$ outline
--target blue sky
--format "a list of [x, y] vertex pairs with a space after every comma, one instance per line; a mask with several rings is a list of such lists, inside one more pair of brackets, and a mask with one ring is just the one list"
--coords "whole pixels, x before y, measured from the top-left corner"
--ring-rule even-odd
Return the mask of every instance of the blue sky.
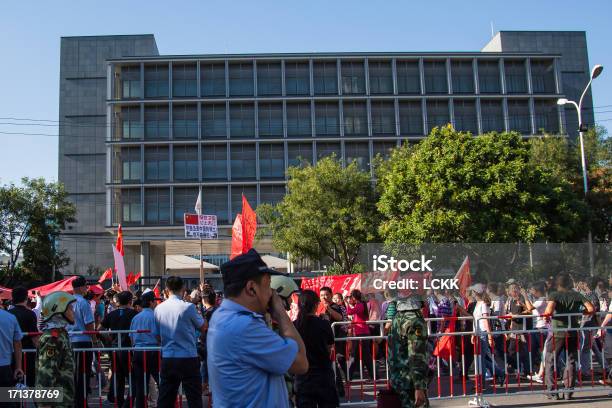
[[[496, 30], [586, 30], [591, 65], [602, 64], [607, 68], [594, 85], [594, 103], [597, 121], [609, 128], [612, 123], [612, 37], [612, 1], [526, 0], [500, 1], [488, 0], [380, 1], [315, 0], [303, 1], [180, 1], [172, 2], [133, 0], [95, 2], [87, 1], [59, 1], [37, 2], [5, 2], [0, 13], [0, 117], [58, 120], [59, 58], [60, 36], [154, 33], [161, 54], [356, 51], [478, 51], [491, 39], [491, 22]], [[22, 176], [57, 179], [57, 137], [0, 134], [0, 184], [19, 181]], [[5, 124], [16, 121], [0, 119], [0, 132], [57, 134], [57, 128], [50, 126], [18, 126]]]

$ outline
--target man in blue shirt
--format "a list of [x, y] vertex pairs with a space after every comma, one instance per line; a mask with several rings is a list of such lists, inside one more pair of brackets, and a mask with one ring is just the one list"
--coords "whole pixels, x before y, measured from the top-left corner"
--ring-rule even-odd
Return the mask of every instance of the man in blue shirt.
[[[17, 379], [23, 377], [24, 373], [22, 370], [22, 351], [21, 340], [23, 336], [18, 322], [15, 316], [4, 310], [0, 309], [0, 387], [11, 387], [15, 385]], [[15, 363], [14, 371], [11, 367], [12, 359]]]
[[[284, 377], [284, 373], [305, 374], [309, 368], [304, 343], [288, 316], [282, 300], [270, 285], [270, 275], [281, 274], [268, 268], [256, 251], [252, 249], [247, 253], [239, 256], [221, 266], [224, 288], [225, 299], [211, 318], [207, 339], [209, 381], [214, 407], [282, 408], [289, 407], [288, 395]], [[264, 316], [267, 311], [278, 324], [280, 336], [265, 324]]]
[[[72, 282], [74, 296], [77, 300], [73, 303], [74, 319], [74, 324], [67, 327], [68, 332], [81, 331], [94, 331], [94, 316], [89, 302], [83, 297], [87, 292], [87, 280], [82, 276], [77, 276]], [[87, 396], [90, 390], [89, 383], [89, 374], [93, 356], [91, 352], [85, 351], [75, 352], [75, 407], [87, 407]], [[88, 349], [92, 348], [92, 335], [86, 334], [70, 334], [69, 336], [73, 349]]]
[[180, 277], [172, 276], [166, 280], [166, 288], [170, 294], [168, 299], [154, 309], [154, 316], [158, 326], [162, 349], [161, 377], [157, 407], [162, 408], [172, 408], [176, 399], [179, 387], [181, 383], [186, 394], [189, 408], [202, 408], [202, 387], [200, 375], [200, 365], [196, 345], [198, 336], [207, 329], [203, 319], [197, 312], [194, 304], [182, 301], [185, 290], [185, 283]]
[[133, 375], [135, 402], [135, 408], [141, 408], [145, 406], [146, 392], [146, 386], [149, 382], [151, 376], [157, 384], [158, 382], [159, 364], [158, 361], [158, 351], [152, 350], [137, 350], [140, 348], [158, 347], [160, 343], [159, 332], [155, 319], [154, 312], [156, 301], [154, 292], [150, 291], [143, 294], [141, 298], [142, 311], [135, 316], [131, 323], [130, 330], [136, 330], [149, 331], [145, 333], [131, 333], [130, 336], [135, 349], [133, 361]]

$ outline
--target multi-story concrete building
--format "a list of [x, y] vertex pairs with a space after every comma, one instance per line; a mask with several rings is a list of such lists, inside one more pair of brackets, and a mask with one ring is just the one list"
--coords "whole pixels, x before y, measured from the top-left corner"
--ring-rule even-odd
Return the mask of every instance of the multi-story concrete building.
[[[60, 139], [60, 181], [65, 183], [79, 210], [77, 223], [62, 238], [62, 247], [68, 250], [77, 271], [84, 271], [90, 263], [101, 268], [112, 264], [112, 234], [119, 223], [123, 226], [129, 269], [160, 275], [165, 269], [165, 254], [198, 254], [198, 242], [183, 240], [183, 213], [193, 211], [198, 191], [202, 187], [204, 213], [217, 215], [220, 228], [219, 240], [206, 242], [207, 259], [218, 263], [228, 256], [231, 221], [240, 210], [242, 193], [252, 205], [279, 202], [285, 193], [286, 169], [303, 161], [312, 163], [333, 153], [347, 163], [354, 160], [367, 172], [375, 155], [384, 155], [402, 142], [419, 140], [435, 126], [451, 123], [455, 128], [476, 134], [492, 131], [516, 130], [527, 137], [545, 132], [573, 134], [577, 126], [574, 113], [556, 105], [559, 97], [574, 99], [589, 77], [585, 32], [500, 32], [481, 52], [434, 52], [420, 53], [390, 52], [235, 55], [158, 55], [153, 36], [73, 37], [62, 39], [60, 120], [67, 123]], [[269, 243], [261, 242], [263, 252], [274, 252]], [[587, 113], [587, 123], [593, 123], [592, 109]]]

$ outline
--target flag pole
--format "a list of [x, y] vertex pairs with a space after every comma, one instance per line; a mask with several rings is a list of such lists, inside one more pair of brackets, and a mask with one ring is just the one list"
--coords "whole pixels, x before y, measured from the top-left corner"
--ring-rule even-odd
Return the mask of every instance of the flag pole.
[[199, 275], [200, 279], [200, 284], [203, 285], [205, 276], [204, 274], [203, 261], [203, 251], [202, 232], [199, 228], [202, 205], [202, 195], [201, 197], [202, 190], [200, 185], [199, 188], [198, 200], [196, 204], [196, 208], [198, 215], [198, 232], [200, 247], [200, 255], [199, 253], [200, 267]]

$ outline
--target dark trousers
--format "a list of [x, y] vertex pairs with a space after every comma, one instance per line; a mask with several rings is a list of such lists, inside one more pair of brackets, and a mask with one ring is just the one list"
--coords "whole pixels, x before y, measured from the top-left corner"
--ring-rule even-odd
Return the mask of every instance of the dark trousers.
[[[14, 379], [14, 372], [10, 364], [5, 366], [0, 366], [0, 387], [13, 387], [16, 382]], [[17, 403], [3, 403], [2, 406], [8, 408], [17, 407], [20, 405]]]
[[[359, 379], [361, 377], [357, 374], [360, 369], [360, 343], [361, 345], [361, 358], [363, 361], [363, 367], [367, 368], [370, 378], [374, 379], [374, 372], [372, 358], [372, 341], [368, 339], [369, 340], [352, 340], [352, 349], [351, 356], [353, 357], [353, 361], [349, 366], [349, 374], [351, 380]], [[358, 336], [369, 336], [370, 334]], [[368, 378], [365, 375], [364, 373], [364, 378]]]
[[331, 369], [311, 370], [305, 375], [296, 376], [295, 382], [296, 402], [297, 408], [330, 408], [339, 406], [339, 401], [334, 384], [334, 373]]
[[[75, 352], [75, 395], [74, 404], [75, 408], [80, 408], [87, 407], [87, 397], [89, 393], [89, 381], [90, 369], [92, 362], [92, 352], [86, 351], [79, 352]], [[85, 341], [83, 342], [73, 342], [72, 345], [73, 349], [89, 349], [93, 347], [91, 341]]]
[[159, 389], [157, 408], [173, 408], [178, 392], [179, 387], [182, 382], [183, 389], [186, 395], [189, 408], [202, 408], [202, 388], [200, 372], [200, 363], [198, 358], [162, 358], [161, 377]]
[[111, 354], [111, 366], [112, 372], [109, 389], [108, 400], [112, 402], [116, 402], [119, 407], [125, 402], [125, 389], [126, 379], [129, 374], [129, 365], [128, 365], [130, 357], [128, 351], [120, 351]]
[[151, 376], [159, 387], [159, 368], [158, 351], [149, 351], [145, 352], [141, 351], [135, 351], [133, 357], [133, 368], [132, 383], [134, 387], [135, 408], [144, 408], [147, 395], [144, 388], [148, 386]]
[[554, 372], [555, 368], [554, 364], [556, 359], [557, 375], [558, 378], [560, 363], [559, 359], [563, 351], [563, 358], [567, 352], [563, 377], [563, 383], [566, 388], [574, 387], [575, 383], [575, 370], [577, 355], [577, 346], [578, 344], [576, 332], [558, 332], [548, 342], [546, 347], [545, 366], [545, 383], [549, 391], [558, 388], [554, 376]]

